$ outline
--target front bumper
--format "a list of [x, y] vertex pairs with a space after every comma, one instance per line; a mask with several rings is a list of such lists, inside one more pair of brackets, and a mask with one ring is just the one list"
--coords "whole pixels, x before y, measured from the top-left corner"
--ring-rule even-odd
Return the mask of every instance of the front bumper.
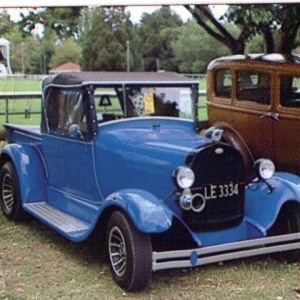
[[300, 233], [296, 233], [294, 234], [290, 234], [271, 237], [267, 237], [237, 242], [229, 243], [213, 246], [203, 247], [194, 249], [158, 252], [153, 252], [152, 257], [152, 271], [167, 269], [193, 267], [224, 261], [272, 253], [284, 251], [300, 249]]

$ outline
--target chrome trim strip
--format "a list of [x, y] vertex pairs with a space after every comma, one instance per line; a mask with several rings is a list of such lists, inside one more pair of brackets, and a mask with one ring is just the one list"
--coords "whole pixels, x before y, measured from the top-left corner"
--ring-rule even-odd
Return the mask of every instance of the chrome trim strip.
[[152, 270], [155, 271], [165, 269], [192, 267], [224, 261], [272, 253], [284, 251], [300, 249], [300, 233], [293, 234], [289, 234], [271, 237], [267, 237], [249, 240], [199, 248], [195, 249], [181, 250], [174, 251], [156, 252], [152, 252]]

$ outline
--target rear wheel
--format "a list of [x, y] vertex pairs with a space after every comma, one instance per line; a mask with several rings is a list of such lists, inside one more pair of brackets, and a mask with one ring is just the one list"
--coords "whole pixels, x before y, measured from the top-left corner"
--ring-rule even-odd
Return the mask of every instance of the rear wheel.
[[139, 291], [145, 289], [150, 280], [152, 271], [152, 249], [149, 235], [139, 232], [121, 211], [117, 211], [112, 214], [108, 224], [107, 245], [111, 271], [116, 282], [124, 289], [128, 291]]
[[3, 166], [0, 172], [0, 197], [1, 207], [4, 215], [9, 219], [15, 221], [22, 220], [26, 215], [22, 207], [19, 182], [14, 166], [11, 162], [6, 162]]
[[[281, 235], [300, 232], [300, 205], [288, 205], [290, 206], [283, 207], [277, 218], [275, 224], [270, 228], [268, 232], [268, 236], [272, 236]], [[286, 260], [290, 262], [297, 262], [300, 258], [300, 249], [295, 249], [297, 250], [285, 251], [280, 253], [276, 253], [273, 257], [276, 259], [282, 259]]]

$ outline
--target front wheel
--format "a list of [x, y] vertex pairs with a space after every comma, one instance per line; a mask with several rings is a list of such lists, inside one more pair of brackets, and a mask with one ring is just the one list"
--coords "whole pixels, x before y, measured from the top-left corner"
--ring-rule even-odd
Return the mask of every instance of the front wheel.
[[112, 214], [108, 224], [107, 237], [107, 243], [110, 266], [114, 279], [118, 284], [119, 286], [128, 291], [139, 291], [145, 289], [150, 280], [152, 269], [152, 249], [149, 235], [139, 232], [128, 218], [121, 211], [117, 211]]
[[[299, 205], [290, 205], [282, 208], [279, 214], [275, 223], [268, 231], [268, 236], [285, 235], [283, 234], [300, 233], [300, 209]], [[299, 261], [300, 257], [300, 249], [295, 249], [297, 250], [285, 251], [280, 253], [276, 253], [273, 257], [276, 259], [283, 259], [289, 262], [294, 262]]]
[[26, 215], [22, 207], [19, 182], [14, 166], [11, 162], [6, 162], [3, 166], [0, 172], [0, 197], [1, 207], [4, 215], [9, 219], [15, 221], [22, 220]]

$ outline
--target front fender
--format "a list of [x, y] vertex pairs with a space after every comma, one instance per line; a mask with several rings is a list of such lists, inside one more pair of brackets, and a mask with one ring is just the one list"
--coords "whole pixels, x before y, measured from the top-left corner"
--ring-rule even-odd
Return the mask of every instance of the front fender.
[[12, 144], [8, 144], [2, 150], [0, 158], [1, 166], [7, 161], [11, 161], [15, 167], [19, 181], [22, 203], [34, 202], [39, 201], [45, 201], [46, 197], [45, 193], [46, 189], [47, 175], [40, 152], [36, 146], [26, 145]]
[[271, 192], [268, 186], [264, 183], [252, 183], [246, 188], [245, 215], [257, 224], [256, 225], [266, 232], [274, 223], [282, 207], [286, 202], [291, 201], [296, 202], [300, 204], [300, 177], [287, 173], [276, 173], [274, 177], [267, 182], [273, 189]]
[[125, 211], [136, 227], [140, 231], [146, 233], [158, 233], [163, 232], [167, 230], [171, 227], [172, 223], [173, 214], [165, 204], [160, 200], [156, 197], [150, 193], [142, 190], [136, 189], [125, 189], [112, 194], [105, 199], [104, 206], [108, 206], [112, 205], [120, 207], [124, 211]]

